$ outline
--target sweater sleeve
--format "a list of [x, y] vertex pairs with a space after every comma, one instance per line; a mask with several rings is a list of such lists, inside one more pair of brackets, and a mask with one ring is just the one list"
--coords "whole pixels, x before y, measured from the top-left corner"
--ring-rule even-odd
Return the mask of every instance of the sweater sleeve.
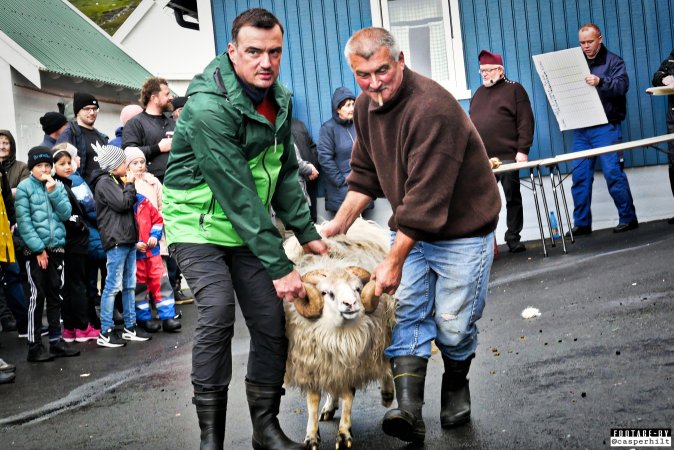
[[65, 188], [63, 184], [58, 182], [55, 190], [47, 193], [48, 197], [53, 209], [60, 221], [67, 221], [72, 213], [72, 207]]
[[515, 90], [516, 110], [517, 118], [516, 116], [518, 134], [517, 151], [528, 155], [530, 148], [533, 143], [534, 129], [535, 121], [529, 98], [527, 92], [521, 85], [517, 84], [517, 89]]

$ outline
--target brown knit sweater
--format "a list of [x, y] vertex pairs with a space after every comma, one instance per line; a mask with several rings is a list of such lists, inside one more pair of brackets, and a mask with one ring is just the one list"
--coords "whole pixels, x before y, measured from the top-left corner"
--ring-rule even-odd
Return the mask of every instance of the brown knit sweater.
[[360, 95], [356, 101], [354, 119], [357, 136], [351, 160], [351, 173], [348, 178], [349, 189], [373, 197], [386, 196], [394, 212], [388, 223], [392, 229], [401, 231], [416, 240], [425, 241], [445, 240], [483, 235], [495, 229], [501, 204], [497, 187], [482, 141], [467, 115], [453, 96], [437, 83], [406, 68], [403, 75], [403, 82], [394, 97], [380, 107], [365, 95]]
[[494, 85], [490, 87], [481, 86], [474, 94], [470, 104], [470, 116], [484, 143], [489, 157], [496, 157], [505, 161], [514, 161], [517, 152], [528, 154], [533, 141], [534, 127], [534, 118], [528, 95], [521, 84], [507, 79], [501, 79]]

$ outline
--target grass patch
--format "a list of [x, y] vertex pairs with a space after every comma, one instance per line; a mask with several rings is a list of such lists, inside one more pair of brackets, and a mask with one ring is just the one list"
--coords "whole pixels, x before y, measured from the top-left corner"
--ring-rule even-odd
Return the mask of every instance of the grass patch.
[[106, 31], [110, 35], [114, 34], [116, 31], [140, 3], [140, 0], [70, 0], [70, 2], [93, 21]]

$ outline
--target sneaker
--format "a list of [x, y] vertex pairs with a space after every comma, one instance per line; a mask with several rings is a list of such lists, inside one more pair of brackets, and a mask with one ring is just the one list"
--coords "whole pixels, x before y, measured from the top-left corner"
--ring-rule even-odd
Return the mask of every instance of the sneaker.
[[73, 343], [76, 339], [76, 331], [74, 330], [64, 329], [62, 335], [63, 340], [68, 343]]
[[10, 383], [14, 381], [15, 377], [16, 376], [14, 372], [1, 372], [0, 375], [0, 384]]
[[[18, 338], [27, 338], [28, 336], [28, 332], [27, 330], [23, 332], [19, 331], [18, 334]], [[43, 326], [41, 330], [41, 336], [45, 336], [49, 334], [48, 328]]]
[[175, 304], [180, 305], [186, 304], [190, 304], [194, 303], [194, 299], [190, 296], [186, 295], [180, 288], [179, 290], [175, 290], [174, 293]]
[[122, 339], [129, 341], [146, 341], [151, 339], [151, 335], [150, 335], [140, 328], [138, 327], [133, 327], [129, 329], [125, 327], [122, 334]]
[[114, 330], [110, 329], [104, 332], [102, 330], [97, 337], [97, 345], [104, 347], [113, 348], [122, 347], [126, 345], [126, 342], [120, 338]]
[[7, 372], [15, 372], [16, 368], [15, 365], [6, 362], [2, 359], [0, 359], [0, 373]]
[[100, 330], [93, 327], [89, 324], [85, 330], [81, 330], [77, 329], [75, 331], [76, 338], [75, 339], [76, 342], [86, 342], [92, 340], [97, 340], [100, 333]]
[[58, 339], [60, 340], [54, 342], [50, 342], [49, 352], [56, 357], [74, 357], [80, 355], [80, 351], [70, 348], [63, 339]]

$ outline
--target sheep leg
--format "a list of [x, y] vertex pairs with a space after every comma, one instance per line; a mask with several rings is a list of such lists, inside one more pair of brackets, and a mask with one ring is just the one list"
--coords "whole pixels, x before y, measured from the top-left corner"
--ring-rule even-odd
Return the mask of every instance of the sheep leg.
[[387, 408], [391, 407], [394, 397], [394, 385], [392, 375], [390, 371], [387, 371], [380, 381], [380, 389], [381, 393], [382, 405]]
[[328, 393], [326, 397], [326, 400], [321, 410], [320, 421], [326, 421], [331, 420], [334, 418], [336, 410], [338, 409], [338, 398], [334, 397]]
[[352, 389], [341, 396], [342, 404], [342, 411], [338, 431], [338, 435], [336, 439], [336, 448], [337, 450], [345, 448], [349, 450], [352, 446], [353, 441], [351, 433], [351, 416], [353, 401], [355, 393], [355, 389]]
[[314, 391], [309, 391], [307, 394], [307, 407], [308, 417], [306, 433], [304, 442], [307, 449], [312, 450], [318, 450], [320, 442], [320, 434], [318, 426], [318, 409], [320, 401], [320, 392]]

